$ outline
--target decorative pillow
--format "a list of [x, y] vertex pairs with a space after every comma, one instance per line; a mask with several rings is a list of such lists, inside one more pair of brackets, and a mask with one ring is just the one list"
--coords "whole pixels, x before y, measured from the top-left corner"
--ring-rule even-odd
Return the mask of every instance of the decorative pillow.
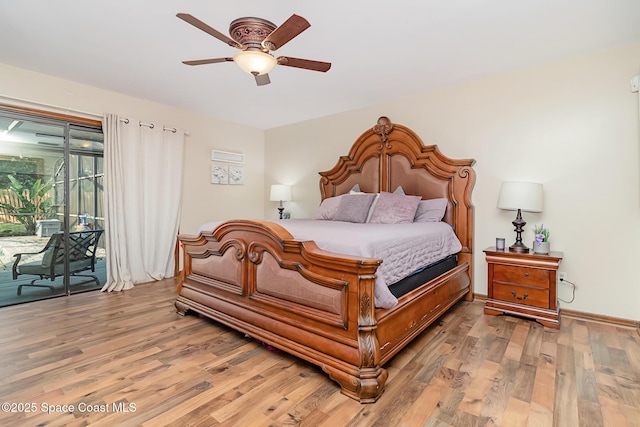
[[313, 219], [322, 220], [332, 220], [336, 214], [341, 198], [345, 195], [339, 195], [341, 196], [332, 197], [324, 199], [313, 215]]
[[338, 208], [333, 220], [338, 221], [342, 221], [358, 223], [364, 223], [366, 220], [372, 203], [375, 197], [375, 194], [350, 194], [348, 195], [344, 195], [340, 201]]
[[411, 196], [388, 193], [380, 193], [380, 194], [371, 218], [369, 222], [374, 223], [392, 224], [403, 223], [412, 223], [421, 199], [419, 196]]
[[443, 219], [448, 203], [448, 199], [444, 198], [439, 198], [435, 199], [423, 200], [419, 203], [414, 219], [414, 222], [438, 222]]
[[393, 194], [400, 195], [405, 195], [405, 193], [402, 187], [403, 186], [399, 186], [394, 190]]
[[[357, 195], [372, 194], [374, 193], [366, 193], [362, 191], [359, 185], [359, 184], [355, 184], [350, 190], [348, 194], [353, 195]], [[370, 207], [367, 217], [365, 221], [366, 222], [368, 223], [370, 219], [373, 212], [374, 207], [377, 201], [378, 194], [376, 192], [375, 197]]]

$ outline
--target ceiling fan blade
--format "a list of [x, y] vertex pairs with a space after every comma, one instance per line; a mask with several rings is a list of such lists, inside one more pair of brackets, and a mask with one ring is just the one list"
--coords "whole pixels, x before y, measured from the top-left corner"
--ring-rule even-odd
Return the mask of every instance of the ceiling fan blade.
[[211, 27], [207, 24], [201, 21], [193, 16], [189, 14], [183, 13], [178, 13], [176, 16], [181, 19], [190, 24], [214, 37], [231, 46], [242, 50], [242, 45], [241, 45], [229, 37]]
[[262, 43], [264, 47], [272, 51], [278, 49], [305, 30], [310, 27], [310, 23], [304, 18], [295, 14], [293, 15], [266, 37]]
[[193, 66], [198, 65], [202, 65], [215, 63], [226, 62], [234, 62], [233, 58], [229, 57], [225, 57], [223, 58], [216, 58], [208, 59], [196, 60], [182, 61], [184, 65], [189, 65]]
[[316, 61], [296, 58], [281, 56], [277, 58], [278, 65], [288, 66], [293, 67], [316, 71], [325, 72], [330, 69], [332, 64], [327, 62]]
[[258, 86], [262, 86], [265, 85], [270, 84], [270, 79], [268, 74], [263, 74], [261, 75], [255, 75], [255, 79]]

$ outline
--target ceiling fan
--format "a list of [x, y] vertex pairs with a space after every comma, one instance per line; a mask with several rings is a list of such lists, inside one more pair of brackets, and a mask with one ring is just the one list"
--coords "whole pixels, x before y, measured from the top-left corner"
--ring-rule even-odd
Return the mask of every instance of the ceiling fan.
[[184, 64], [193, 66], [223, 62], [234, 62], [244, 71], [254, 75], [258, 86], [269, 84], [270, 80], [268, 73], [277, 65], [287, 66], [316, 71], [327, 72], [331, 67], [331, 63], [283, 56], [275, 57], [269, 53], [278, 49], [311, 26], [305, 18], [294, 14], [278, 27], [271, 22], [264, 19], [252, 17], [238, 18], [231, 22], [229, 29], [231, 38], [221, 33], [190, 14], [178, 13], [177, 17], [227, 44], [241, 50], [232, 57], [226, 57], [197, 60], [183, 61]]

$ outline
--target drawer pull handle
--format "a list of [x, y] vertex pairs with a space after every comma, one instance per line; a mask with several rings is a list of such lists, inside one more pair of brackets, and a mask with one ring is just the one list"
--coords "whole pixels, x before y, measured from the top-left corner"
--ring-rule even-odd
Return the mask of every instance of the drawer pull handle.
[[528, 297], [528, 293], [524, 293], [524, 295], [525, 296], [521, 297], [516, 296], [516, 292], [515, 291], [511, 291], [511, 293], [515, 299], [520, 300], [524, 300]]
[[524, 275], [525, 277], [529, 277], [529, 273], [527, 271]]

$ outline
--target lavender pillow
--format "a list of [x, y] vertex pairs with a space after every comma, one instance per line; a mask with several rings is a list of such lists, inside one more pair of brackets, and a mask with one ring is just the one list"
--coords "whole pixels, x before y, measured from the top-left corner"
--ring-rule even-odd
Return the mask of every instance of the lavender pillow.
[[414, 222], [438, 222], [443, 219], [448, 203], [448, 199], [444, 198], [435, 198], [437, 199], [432, 199], [420, 201], [414, 218]]
[[324, 199], [321, 204], [315, 212], [312, 219], [323, 220], [333, 220], [334, 217], [338, 209], [341, 199], [344, 195], [339, 195], [341, 196], [332, 197]]
[[411, 196], [388, 193], [380, 193], [372, 215], [369, 222], [372, 223], [392, 224], [403, 223], [412, 223], [421, 199], [419, 196]]
[[366, 221], [372, 202], [376, 196], [373, 194], [348, 194], [342, 196], [333, 220], [338, 221], [342, 221], [358, 223], [363, 223]]

